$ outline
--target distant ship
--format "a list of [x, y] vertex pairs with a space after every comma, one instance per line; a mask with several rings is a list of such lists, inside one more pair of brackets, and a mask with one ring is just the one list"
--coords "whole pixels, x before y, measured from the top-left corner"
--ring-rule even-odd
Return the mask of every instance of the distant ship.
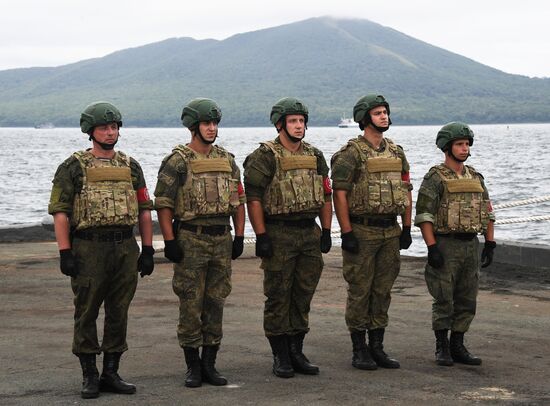
[[34, 128], [37, 129], [51, 129], [55, 128], [54, 124], [50, 122], [46, 122], [48, 123], [43, 123], [35, 125]]
[[350, 118], [346, 118], [344, 113], [341, 119], [339, 124], [338, 125], [339, 128], [346, 128], [355, 127], [357, 124]]

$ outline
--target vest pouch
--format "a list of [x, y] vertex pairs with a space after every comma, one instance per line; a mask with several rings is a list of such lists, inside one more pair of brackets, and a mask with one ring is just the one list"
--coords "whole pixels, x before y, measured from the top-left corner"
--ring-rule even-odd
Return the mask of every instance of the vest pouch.
[[112, 190], [95, 189], [88, 192], [87, 200], [88, 206], [88, 213], [90, 213], [89, 220], [93, 223], [100, 225], [105, 225], [109, 224], [107, 221], [114, 218], [116, 213], [115, 208], [116, 204], [114, 194]]
[[239, 180], [231, 178], [227, 180], [228, 183], [230, 196], [229, 197], [229, 205], [234, 208], [236, 208], [240, 205], [240, 201], [238, 191]]
[[205, 213], [207, 208], [207, 189], [205, 179], [200, 177], [193, 177], [192, 182], [192, 195], [188, 196], [189, 198], [184, 200], [188, 200], [189, 204], [189, 208], [199, 215]]
[[393, 199], [392, 186], [390, 181], [386, 180], [380, 180], [380, 212], [385, 213], [393, 204]]
[[390, 181], [392, 189], [393, 199], [394, 205], [399, 209], [397, 210], [402, 210], [399, 214], [405, 211], [410, 204], [408, 194], [408, 188], [406, 184], [401, 180], [392, 180]]

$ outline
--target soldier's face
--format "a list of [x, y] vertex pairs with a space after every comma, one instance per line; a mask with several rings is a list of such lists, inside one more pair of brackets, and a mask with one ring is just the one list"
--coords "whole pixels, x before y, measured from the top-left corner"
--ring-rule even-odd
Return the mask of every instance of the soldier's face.
[[302, 138], [305, 133], [305, 119], [303, 115], [287, 115], [286, 118], [286, 129], [288, 134], [296, 138]]
[[93, 131], [93, 136], [98, 142], [103, 143], [110, 144], [116, 142], [119, 134], [119, 128], [116, 122], [96, 126]]
[[389, 118], [386, 107], [384, 106], [379, 106], [370, 110], [369, 113], [371, 117], [371, 121], [375, 126], [380, 127], [388, 127], [389, 125]]
[[460, 139], [452, 142], [452, 154], [457, 158], [460, 160], [464, 161], [469, 157], [470, 151], [470, 143], [468, 139]]
[[216, 138], [218, 130], [218, 123], [215, 121], [210, 121], [208, 122], [200, 122], [199, 125], [199, 129], [201, 134], [204, 138], [204, 139], [208, 141], [212, 141]]

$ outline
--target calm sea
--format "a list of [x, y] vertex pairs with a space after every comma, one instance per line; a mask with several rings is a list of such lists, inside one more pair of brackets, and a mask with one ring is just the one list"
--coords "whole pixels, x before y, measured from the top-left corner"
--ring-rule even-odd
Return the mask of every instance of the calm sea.
[[[46, 215], [52, 178], [58, 165], [74, 151], [87, 148], [90, 144], [87, 137], [75, 128], [45, 129], [21, 128], [0, 128], [0, 196], [0, 227], [40, 223]], [[550, 124], [522, 124], [518, 125], [474, 125], [475, 140], [468, 163], [483, 173], [494, 204], [550, 195]], [[161, 161], [175, 144], [189, 142], [189, 132], [183, 128], [123, 128], [117, 148], [130, 154], [141, 163], [151, 195], [155, 187], [157, 170]], [[435, 147], [435, 137], [439, 127], [433, 126], [394, 126], [385, 134], [403, 147], [411, 166], [411, 177], [414, 188], [414, 200], [423, 176], [430, 167], [442, 160], [442, 153]], [[241, 168], [245, 158], [261, 141], [271, 139], [276, 135], [273, 128], [221, 128], [217, 143], [234, 153]], [[550, 244], [550, 221], [496, 225], [496, 238], [503, 240], [516, 240], [541, 244]], [[323, 151], [327, 160], [350, 138], [360, 133], [357, 128], [318, 127], [307, 130], [306, 139]], [[531, 205], [499, 210], [496, 214], [499, 219], [550, 214], [550, 201]], [[418, 235], [409, 254], [420, 254], [425, 251]], [[251, 227], [247, 224], [246, 235], [253, 235]], [[339, 228], [335, 220], [334, 227]]]

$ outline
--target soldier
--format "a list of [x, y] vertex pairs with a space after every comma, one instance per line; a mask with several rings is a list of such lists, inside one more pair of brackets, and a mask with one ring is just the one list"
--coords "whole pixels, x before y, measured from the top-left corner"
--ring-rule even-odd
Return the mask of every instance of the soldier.
[[[271, 346], [274, 358], [273, 372], [277, 377], [290, 378], [295, 372], [314, 375], [319, 373], [319, 368], [311, 363], [303, 353], [303, 341], [308, 330], [310, 305], [323, 268], [322, 252], [327, 253], [331, 247], [330, 231], [332, 214], [330, 182], [328, 178], [328, 167], [321, 151], [303, 141], [307, 127], [308, 109], [303, 103], [294, 98], [287, 97], [278, 101], [272, 108], [270, 118], [278, 133], [276, 140], [263, 143], [245, 159], [244, 174], [248, 210], [252, 226], [256, 234], [256, 256], [263, 258], [261, 267], [264, 271], [264, 294], [266, 298], [264, 312], [264, 330]], [[314, 221], [319, 215], [322, 229]]]
[[[400, 249], [407, 249], [412, 242], [410, 233], [411, 217], [411, 189], [409, 167], [403, 148], [382, 135], [391, 125], [389, 104], [382, 95], [370, 94], [359, 99], [354, 107], [353, 116], [363, 133], [350, 141], [332, 157], [331, 164], [335, 210], [341, 229], [343, 256], [343, 275], [348, 284], [348, 295], [346, 309], [346, 323], [351, 334], [353, 350], [352, 365], [358, 369], [373, 370], [379, 366], [385, 368], [400, 368], [399, 361], [389, 358], [382, 348], [385, 329], [388, 324], [388, 311], [391, 299], [390, 291], [400, 270]], [[403, 227], [398, 226], [397, 215], [401, 216]], [[365, 331], [368, 330], [369, 346], [366, 345]]]
[[[244, 190], [240, 181], [240, 172], [233, 155], [220, 146], [213, 145], [218, 135], [218, 125], [222, 116], [221, 110], [213, 100], [202, 98], [192, 100], [184, 107], [181, 117], [182, 123], [191, 132], [191, 143], [178, 145], [163, 161], [158, 174], [158, 180], [155, 192], [155, 204], [165, 244], [165, 257], [174, 263], [173, 289], [180, 301], [180, 314], [177, 332], [180, 345], [183, 349], [188, 370], [186, 376], [185, 387], [199, 387], [205, 381], [213, 385], [226, 385], [228, 381], [215, 370], [215, 361], [222, 337], [222, 323], [224, 303], [231, 290], [231, 260], [239, 257], [243, 250], [245, 212], [244, 205], [245, 199]], [[235, 236], [232, 243], [230, 217], [235, 228]], [[199, 349], [202, 345], [202, 353], [199, 357]]]
[[[451, 122], [442, 127], [437, 135], [436, 144], [445, 154], [444, 163], [432, 167], [425, 176], [420, 189], [416, 206], [415, 224], [421, 228], [423, 238], [428, 248], [428, 262], [425, 269], [425, 277], [428, 289], [434, 300], [432, 307], [432, 325], [436, 339], [436, 364], [444, 366], [453, 366], [453, 361], [470, 365], [481, 365], [481, 359], [470, 354], [464, 345], [464, 334], [468, 329], [475, 315], [479, 276], [479, 245], [477, 234], [482, 232], [485, 236], [485, 242], [481, 257], [484, 268], [491, 264], [496, 244], [494, 240], [494, 216], [483, 176], [472, 167], [464, 164], [470, 154], [470, 149], [474, 139], [474, 133], [466, 124], [459, 122]], [[448, 334], [451, 329], [449, 343]]]
[[[74, 337], [72, 351], [79, 358], [83, 373], [82, 398], [97, 398], [100, 390], [131, 395], [137, 391], [135, 386], [122, 380], [118, 373], [121, 354], [128, 349], [126, 341], [128, 310], [137, 286], [137, 271], [143, 276], [152, 274], [154, 265], [153, 259], [151, 210], [153, 206], [148, 194], [142, 169], [134, 159], [119, 151], [115, 152], [114, 147], [118, 140], [122, 119], [119, 110], [109, 102], [96, 102], [87, 106], [81, 115], [80, 122], [81, 131], [88, 134], [92, 144], [92, 148], [74, 153], [58, 167], [54, 179], [48, 211], [53, 215], [56, 238], [60, 252], [60, 271], [71, 278], [75, 309]], [[105, 310], [104, 333], [101, 347], [98, 342], [96, 320], [102, 303]], [[132, 227], [138, 222], [142, 245], [141, 256]], [[100, 380], [96, 364], [96, 354], [104, 353], [102, 374]]]

